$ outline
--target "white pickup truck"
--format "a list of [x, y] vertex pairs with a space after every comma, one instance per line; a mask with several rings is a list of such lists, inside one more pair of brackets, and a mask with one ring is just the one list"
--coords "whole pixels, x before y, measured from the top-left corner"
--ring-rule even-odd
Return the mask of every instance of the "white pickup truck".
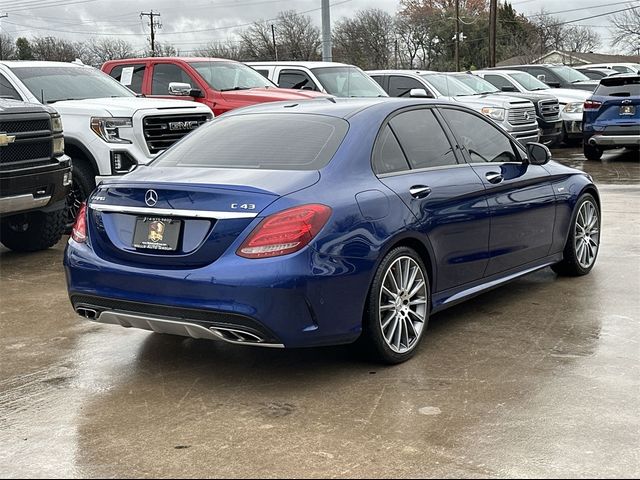
[[126, 174], [138, 165], [149, 163], [158, 153], [167, 148], [194, 129], [213, 118], [213, 112], [205, 105], [194, 102], [169, 99], [141, 98], [111, 77], [92, 67], [71, 63], [35, 61], [0, 61], [0, 97], [48, 104], [55, 108], [61, 116], [65, 131], [65, 152], [73, 161], [73, 186], [69, 197], [70, 219], [74, 218], [80, 205], [96, 185], [96, 177]]

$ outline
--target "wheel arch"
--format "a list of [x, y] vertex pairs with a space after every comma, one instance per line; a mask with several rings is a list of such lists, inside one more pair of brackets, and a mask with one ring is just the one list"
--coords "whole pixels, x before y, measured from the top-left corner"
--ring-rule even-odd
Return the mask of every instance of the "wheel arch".
[[83, 158], [92, 170], [94, 175], [98, 175], [100, 172], [97, 162], [94, 157], [88, 149], [79, 141], [75, 139], [71, 138], [65, 137], [65, 152], [72, 160], [72, 165], [74, 164], [77, 158]]

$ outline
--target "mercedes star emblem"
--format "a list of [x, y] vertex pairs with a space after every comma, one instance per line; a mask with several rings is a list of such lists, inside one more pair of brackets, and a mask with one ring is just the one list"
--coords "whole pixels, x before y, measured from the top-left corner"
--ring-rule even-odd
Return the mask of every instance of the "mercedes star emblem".
[[158, 200], [158, 195], [156, 191], [151, 189], [146, 192], [145, 196], [145, 200], [146, 204], [150, 207], [152, 207], [156, 205]]

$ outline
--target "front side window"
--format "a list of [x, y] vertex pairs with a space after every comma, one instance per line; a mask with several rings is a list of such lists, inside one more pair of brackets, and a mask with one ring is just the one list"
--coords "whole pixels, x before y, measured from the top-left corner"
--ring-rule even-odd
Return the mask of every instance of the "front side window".
[[279, 114], [244, 114], [227, 116], [223, 115], [200, 127], [162, 154], [152, 163], [153, 167], [233, 168], [240, 169], [298, 170], [317, 170], [323, 168], [333, 157], [348, 131], [348, 121], [335, 117], [311, 114]]
[[69, 65], [62, 66], [13, 67], [12, 71], [37, 99], [43, 99], [45, 103], [53, 103], [63, 100], [76, 100], [115, 97], [135, 97], [134, 93], [110, 76], [94, 68]]
[[21, 96], [4, 75], [0, 74], [0, 98], [12, 99], [17, 100], [22, 100]]
[[153, 66], [152, 87], [151, 95], [170, 95], [169, 88], [170, 83], [187, 83], [193, 88], [197, 88], [198, 86], [194, 79], [178, 65], [170, 64], [157, 64]]
[[312, 69], [312, 71], [327, 92], [338, 97], [387, 97], [386, 93], [374, 80], [359, 69], [355, 67], [325, 67]]
[[275, 87], [275, 84], [252, 68], [239, 62], [217, 61], [198, 61], [189, 63], [209, 86], [218, 91], [225, 91], [242, 90], [254, 88]]
[[389, 82], [389, 95], [393, 97], [409, 97], [411, 89], [422, 89], [427, 91], [426, 87], [419, 81], [413, 78], [405, 76], [399, 76], [395, 75], [390, 77]]
[[139, 94], [142, 94], [142, 87], [145, 69], [146, 68], [144, 64], [136, 64], [134, 65], [120, 65], [116, 66], [111, 70], [110, 75], [112, 77], [128, 88]]
[[518, 156], [509, 138], [490, 122], [469, 112], [448, 108], [442, 108], [441, 112], [449, 124], [461, 145], [469, 153], [472, 163], [501, 162], [512, 162], [519, 161]]
[[490, 74], [486, 74], [483, 78], [494, 86], [498, 89], [502, 89], [504, 87], [513, 87], [512, 83], [501, 75]]
[[553, 66], [548, 68], [557, 75], [557, 76], [570, 83], [575, 83], [581, 81], [587, 81], [590, 79], [577, 70], [570, 67], [564, 66]]
[[293, 70], [282, 70], [279, 75], [278, 86], [281, 88], [300, 89], [313, 90], [317, 90], [315, 84], [307, 74], [301, 71]]
[[389, 122], [401, 145], [412, 169], [417, 169], [458, 164], [451, 145], [445, 133], [431, 109], [418, 109], [400, 113]]

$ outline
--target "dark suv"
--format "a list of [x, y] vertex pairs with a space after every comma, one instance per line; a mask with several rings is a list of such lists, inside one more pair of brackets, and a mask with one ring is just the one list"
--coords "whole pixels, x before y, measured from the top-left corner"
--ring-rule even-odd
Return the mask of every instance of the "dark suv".
[[[575, 69], [565, 65], [547, 64], [534, 64], [530, 65], [509, 66], [509, 70], [518, 70], [527, 72], [537, 78], [551, 87], [560, 88], [580, 89], [590, 91], [594, 91], [599, 82], [590, 79], [585, 75]], [[493, 67], [496, 69], [500, 69], [504, 67]]]
[[59, 241], [64, 231], [66, 222], [66, 199], [71, 182], [71, 161], [64, 153], [64, 142], [60, 117], [53, 109], [41, 105], [0, 98], [0, 242], [12, 250], [24, 252], [44, 249], [54, 245]]
[[599, 160], [604, 150], [614, 148], [627, 147], [636, 149], [640, 147], [640, 74], [621, 74], [603, 78], [592, 96], [584, 102], [583, 125], [583, 145], [585, 157], [590, 160]]

